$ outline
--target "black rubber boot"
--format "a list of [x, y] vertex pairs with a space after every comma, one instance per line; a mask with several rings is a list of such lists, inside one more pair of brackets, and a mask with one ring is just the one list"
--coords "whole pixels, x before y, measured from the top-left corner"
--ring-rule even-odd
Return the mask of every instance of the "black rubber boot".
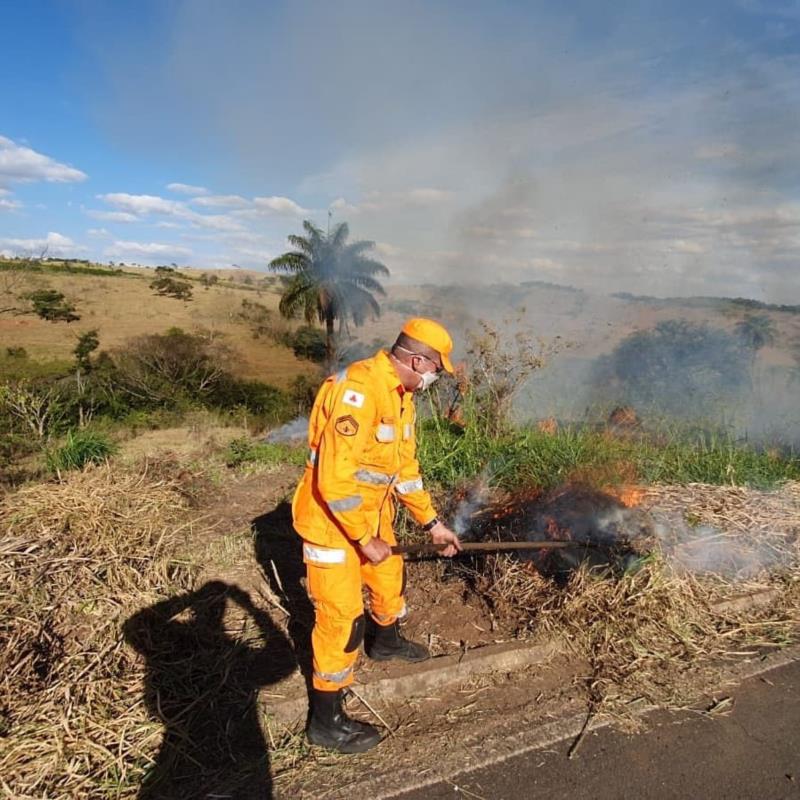
[[311, 712], [306, 731], [307, 738], [313, 744], [348, 754], [365, 752], [379, 743], [381, 737], [376, 728], [371, 725], [353, 720], [346, 715], [342, 707], [342, 691], [323, 691], [312, 689], [310, 698]]
[[376, 661], [384, 661], [396, 659], [411, 662], [418, 662], [426, 660], [430, 657], [430, 653], [424, 645], [410, 641], [401, 635], [399, 621], [395, 621], [391, 626], [381, 626], [370, 619], [365, 640], [365, 649], [367, 656]]

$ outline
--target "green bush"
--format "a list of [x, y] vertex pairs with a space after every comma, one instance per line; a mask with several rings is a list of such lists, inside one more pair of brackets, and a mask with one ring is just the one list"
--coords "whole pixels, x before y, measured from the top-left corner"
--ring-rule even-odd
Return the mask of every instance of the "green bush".
[[292, 398], [285, 392], [271, 385], [255, 380], [242, 380], [225, 374], [217, 383], [212, 393], [207, 399], [208, 404], [223, 410], [243, 409], [256, 416], [264, 423], [281, 422], [291, 417], [293, 413]]
[[117, 447], [104, 435], [95, 431], [85, 430], [69, 431], [63, 445], [47, 453], [46, 459], [48, 467], [53, 471], [64, 471], [72, 469], [80, 469], [90, 463], [101, 463], [111, 457], [117, 451]]
[[288, 343], [291, 347], [296, 357], [306, 359], [316, 363], [320, 363], [324, 361], [326, 357], [326, 343], [325, 336], [322, 330], [313, 326], [307, 325], [298, 328], [290, 334]]

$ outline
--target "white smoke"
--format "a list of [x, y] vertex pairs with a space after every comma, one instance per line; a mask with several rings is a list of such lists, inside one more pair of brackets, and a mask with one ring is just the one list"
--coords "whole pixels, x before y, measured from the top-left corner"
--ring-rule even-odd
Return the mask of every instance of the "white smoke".
[[308, 431], [308, 418], [301, 416], [269, 432], [265, 438], [266, 443], [283, 443], [298, 444], [303, 442], [307, 439]]
[[473, 518], [476, 512], [486, 505], [489, 494], [489, 475], [488, 470], [484, 470], [465, 496], [459, 503], [454, 514], [451, 526], [454, 532], [461, 538], [468, 538]]

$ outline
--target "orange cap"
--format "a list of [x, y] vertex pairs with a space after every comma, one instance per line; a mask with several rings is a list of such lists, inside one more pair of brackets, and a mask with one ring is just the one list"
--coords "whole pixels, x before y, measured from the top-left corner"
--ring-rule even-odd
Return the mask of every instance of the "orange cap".
[[453, 342], [447, 330], [440, 324], [432, 320], [424, 318], [412, 318], [406, 322], [402, 328], [402, 332], [416, 340], [427, 345], [439, 353], [444, 369], [452, 374], [454, 370], [449, 356], [453, 349]]

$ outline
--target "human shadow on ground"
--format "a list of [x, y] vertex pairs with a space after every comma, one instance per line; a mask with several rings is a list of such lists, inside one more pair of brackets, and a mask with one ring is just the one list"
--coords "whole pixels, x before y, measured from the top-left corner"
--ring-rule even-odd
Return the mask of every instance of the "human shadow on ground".
[[[140, 787], [139, 800], [184, 800], [215, 797], [234, 798], [238, 800], [269, 800], [273, 797], [268, 750], [259, 720], [258, 689], [277, 682], [295, 670], [296, 662], [287, 638], [264, 612], [255, 607], [249, 595], [237, 586], [215, 581], [204, 584], [199, 590], [168, 599], [141, 610], [127, 620], [124, 626], [125, 639], [146, 659], [144, 699], [151, 716], [164, 725], [163, 739], [156, 760]], [[231, 602], [256, 625], [252, 636], [233, 638], [225, 628], [225, 614]]]
[[302, 556], [302, 541], [292, 527], [291, 505], [287, 502], [282, 502], [275, 509], [252, 520], [251, 527], [254, 536], [255, 554], [266, 581], [289, 615], [288, 630], [297, 662], [309, 688], [312, 672], [311, 633], [314, 622], [314, 610], [303, 582], [306, 574]]

